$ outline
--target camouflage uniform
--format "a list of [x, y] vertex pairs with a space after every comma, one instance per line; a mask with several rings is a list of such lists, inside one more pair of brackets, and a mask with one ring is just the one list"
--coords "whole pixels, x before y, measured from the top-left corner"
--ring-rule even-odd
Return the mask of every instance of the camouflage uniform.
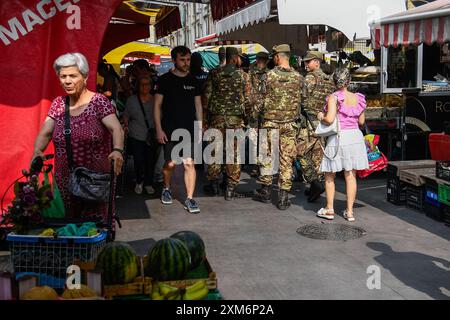
[[[225, 140], [226, 134], [226, 129], [244, 129], [244, 119], [250, 115], [250, 108], [249, 99], [251, 95], [251, 87], [249, 77], [245, 72], [233, 65], [227, 65], [213, 71], [208, 78], [206, 86], [206, 95], [209, 101], [208, 104], [208, 127], [220, 130]], [[237, 148], [237, 143], [234, 143], [234, 153], [235, 155], [233, 164], [226, 164], [227, 180], [229, 186], [234, 187], [239, 183], [240, 177], [240, 165], [237, 160], [239, 156]], [[221, 173], [221, 164], [210, 164], [208, 167], [207, 177], [209, 181], [218, 180]], [[225, 152], [226, 143], [224, 144], [224, 156]]]
[[261, 69], [256, 66], [253, 66], [249, 73], [251, 83], [252, 87], [252, 118], [253, 122], [248, 124], [254, 129], [257, 125], [256, 121], [258, 117], [261, 113], [263, 109], [263, 103], [265, 92], [265, 81], [267, 76], [268, 68]]
[[[296, 139], [298, 132], [298, 124], [301, 95], [302, 78], [300, 74], [292, 68], [286, 69], [280, 67], [276, 67], [267, 73], [267, 77], [265, 85], [266, 91], [264, 102], [264, 119], [261, 127], [268, 130], [268, 156], [270, 156], [271, 147], [270, 143], [272, 135], [279, 129], [279, 145], [280, 160], [279, 167], [279, 184], [280, 190], [290, 191], [292, 184], [292, 167], [296, 154]], [[273, 177], [271, 173], [272, 163], [264, 163], [261, 167], [261, 176], [259, 180], [266, 186], [271, 186]]]
[[323, 155], [320, 139], [314, 136], [315, 127], [318, 125], [317, 114], [324, 110], [327, 96], [334, 92], [334, 86], [331, 78], [320, 69], [315, 71], [308, 73], [305, 80], [302, 93], [304, 104], [304, 109], [313, 123], [314, 127], [304, 117], [301, 122], [301, 128], [298, 136], [297, 147], [297, 151], [303, 174], [305, 180], [310, 183], [316, 180], [323, 181], [324, 177], [319, 171]]

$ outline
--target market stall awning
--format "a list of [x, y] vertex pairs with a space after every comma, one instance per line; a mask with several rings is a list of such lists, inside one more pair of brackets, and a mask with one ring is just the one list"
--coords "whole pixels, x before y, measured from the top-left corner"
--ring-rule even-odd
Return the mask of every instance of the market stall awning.
[[271, 0], [233, 0], [229, 1], [215, 0], [211, 0], [211, 6], [213, 18], [216, 22], [216, 31], [218, 35], [225, 34], [230, 32], [262, 21], [266, 21], [270, 14], [271, 10]]
[[155, 27], [156, 33], [157, 38], [159, 39], [164, 37], [181, 28], [182, 28], [180, 12], [178, 7], [163, 7], [158, 15]]
[[292, 0], [278, 0], [278, 10], [279, 24], [284, 25], [326, 25], [334, 28], [344, 33], [350, 40], [357, 39], [370, 39], [370, 33], [369, 22], [381, 17], [397, 13], [406, 10], [405, 0], [368, 0], [348, 1], [322, 0], [311, 3], [306, 1]]
[[[123, 59], [131, 53], [136, 52], [153, 54], [162, 55], [170, 55], [170, 48], [148, 43], [140, 42], [131, 42], [121, 46], [107, 53], [103, 58], [106, 59], [109, 64], [112, 64], [118, 74], [120, 71], [120, 66], [122, 63]], [[139, 58], [139, 55], [133, 56]]]
[[437, 0], [433, 2], [408, 11], [381, 19], [379, 23], [372, 26], [372, 40], [375, 48], [386, 47], [392, 46], [396, 47], [401, 45], [406, 46], [411, 44], [416, 45], [423, 43], [430, 45], [434, 43], [442, 44], [446, 42], [450, 42], [450, 0]]
[[206, 42], [217, 41], [218, 39], [218, 37], [216, 33], [199, 38], [195, 39], [195, 43], [198, 45], [201, 45]]

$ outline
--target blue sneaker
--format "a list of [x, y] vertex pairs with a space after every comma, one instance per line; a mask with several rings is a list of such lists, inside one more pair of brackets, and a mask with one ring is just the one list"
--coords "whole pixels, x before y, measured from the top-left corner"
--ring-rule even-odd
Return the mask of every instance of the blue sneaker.
[[184, 208], [190, 212], [188, 213], [195, 214], [196, 214], [200, 212], [199, 206], [198, 205], [196, 201], [192, 199], [187, 198], [185, 202], [185, 206]]
[[171, 193], [170, 189], [164, 188], [163, 189], [161, 196], [161, 202], [166, 205], [169, 205], [173, 203], [172, 197], [172, 193]]

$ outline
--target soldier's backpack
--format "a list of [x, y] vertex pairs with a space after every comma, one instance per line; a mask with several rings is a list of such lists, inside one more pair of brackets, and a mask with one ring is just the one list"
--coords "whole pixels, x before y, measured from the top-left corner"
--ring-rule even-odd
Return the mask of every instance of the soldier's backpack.
[[244, 110], [245, 98], [244, 94], [245, 90], [245, 81], [243, 71], [239, 69], [233, 69], [229, 70], [225, 67], [216, 73], [213, 79], [213, 95], [210, 104], [212, 114], [231, 115], [240, 116], [244, 115]]

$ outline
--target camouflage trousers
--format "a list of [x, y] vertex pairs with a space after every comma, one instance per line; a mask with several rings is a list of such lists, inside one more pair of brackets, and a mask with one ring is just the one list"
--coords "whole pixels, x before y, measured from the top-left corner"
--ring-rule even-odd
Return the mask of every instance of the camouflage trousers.
[[[209, 181], [218, 180], [222, 172], [222, 167], [225, 166], [225, 171], [227, 175], [227, 181], [228, 185], [235, 187], [239, 183], [240, 179], [241, 169], [241, 165], [238, 160], [240, 156], [238, 144], [235, 140], [233, 143], [234, 158], [231, 164], [226, 162], [209, 164], [207, 171], [207, 178]], [[210, 123], [209, 129], [216, 129], [220, 131], [224, 140], [223, 146], [223, 150], [224, 158], [226, 158], [226, 145], [232, 141], [226, 141], [226, 129], [242, 129], [244, 126], [244, 122], [242, 118], [233, 116], [213, 116]], [[215, 156], [215, 152], [213, 150], [210, 155]], [[214, 143], [214, 141], [211, 141], [210, 144]]]
[[[299, 132], [297, 139], [297, 154], [302, 170], [303, 176], [306, 182], [310, 183], [315, 180], [324, 181], [324, 175], [320, 172], [320, 168], [323, 156], [323, 152], [320, 141], [320, 138], [314, 136], [314, 131], [310, 125], [303, 124]], [[315, 122], [314, 125], [318, 125]]]
[[[280, 189], [283, 190], [290, 191], [292, 187], [293, 163], [296, 157], [296, 139], [298, 132], [298, 124], [294, 122], [284, 123], [278, 123], [270, 121], [264, 121], [261, 128], [267, 130], [267, 139], [260, 140], [260, 143], [266, 144], [267, 150], [267, 159], [260, 159], [261, 163], [261, 177], [258, 179], [265, 185], [271, 185], [273, 180], [274, 170], [274, 163], [279, 163], [279, 177], [278, 184]], [[275, 133], [279, 133], [279, 161], [273, 157], [272, 161], [266, 161], [272, 157], [272, 139]]]

